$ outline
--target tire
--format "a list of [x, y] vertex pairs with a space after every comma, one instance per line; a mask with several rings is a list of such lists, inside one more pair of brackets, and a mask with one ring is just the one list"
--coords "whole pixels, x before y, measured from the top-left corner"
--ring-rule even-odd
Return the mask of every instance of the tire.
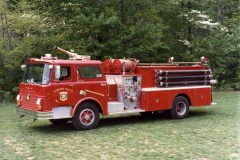
[[175, 98], [173, 102], [171, 110], [169, 110], [169, 114], [172, 119], [182, 119], [187, 117], [189, 112], [189, 104], [188, 100], [184, 97], [183, 96], [179, 96]]
[[99, 121], [99, 111], [97, 107], [92, 103], [88, 102], [84, 102], [78, 107], [74, 117], [73, 116], [72, 122], [74, 126], [77, 130], [87, 130], [95, 128], [98, 125]]
[[70, 120], [68, 119], [49, 119], [50, 122], [55, 125], [65, 124]]

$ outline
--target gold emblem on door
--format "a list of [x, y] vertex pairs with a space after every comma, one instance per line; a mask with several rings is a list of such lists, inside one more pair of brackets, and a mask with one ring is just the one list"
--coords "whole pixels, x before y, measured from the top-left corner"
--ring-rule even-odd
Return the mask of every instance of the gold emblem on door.
[[62, 101], [66, 101], [68, 97], [68, 92], [59, 92], [60, 94], [60, 100]]

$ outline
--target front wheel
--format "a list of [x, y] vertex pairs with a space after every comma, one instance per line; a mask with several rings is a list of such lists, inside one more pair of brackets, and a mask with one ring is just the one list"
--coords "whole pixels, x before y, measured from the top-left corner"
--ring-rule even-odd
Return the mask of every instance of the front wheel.
[[95, 128], [98, 125], [99, 121], [99, 111], [97, 107], [93, 103], [87, 102], [85, 102], [78, 107], [74, 117], [73, 117], [72, 121], [75, 128], [79, 130], [86, 130]]
[[173, 102], [171, 110], [169, 110], [169, 114], [171, 118], [176, 119], [182, 119], [187, 117], [189, 112], [189, 104], [188, 100], [184, 97], [183, 96], [179, 96], [175, 98]]

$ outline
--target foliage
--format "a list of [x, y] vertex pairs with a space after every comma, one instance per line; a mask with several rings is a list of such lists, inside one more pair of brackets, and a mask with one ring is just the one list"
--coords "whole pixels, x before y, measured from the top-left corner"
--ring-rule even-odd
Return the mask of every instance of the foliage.
[[129, 57], [137, 58], [142, 62], [166, 62], [168, 58], [174, 56], [176, 61], [198, 61], [201, 56], [208, 57], [214, 76], [219, 82], [217, 86], [219, 88], [228, 86], [229, 89], [240, 90], [240, 70], [239, 65], [240, 61], [239, 48], [240, 41], [239, 36], [239, 27], [240, 13], [239, 6], [240, 0], [220, 0], [216, 1], [210, 0], [195, 1], [187, 0], [137, 0], [133, 1], [119, 0], [105, 1], [107, 0], [60, 0], [56, 1], [48, 0], [1, 0], [0, 5], [0, 75], [2, 83], [0, 90], [2, 98], [5, 92], [15, 96], [16, 92], [16, 88], [22, 79], [22, 72], [20, 67], [23, 62], [31, 57], [40, 57], [46, 53], [50, 53], [61, 58], [66, 58], [66, 56], [53, 50], [53, 46], [57, 45], [67, 50], [74, 50], [75, 53], [91, 55], [92, 59], [118, 58]]

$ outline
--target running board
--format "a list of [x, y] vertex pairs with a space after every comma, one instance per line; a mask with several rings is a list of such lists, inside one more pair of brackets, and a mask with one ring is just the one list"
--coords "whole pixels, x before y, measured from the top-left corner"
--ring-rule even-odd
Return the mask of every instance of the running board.
[[121, 114], [134, 113], [145, 112], [145, 110], [139, 109], [133, 109], [131, 110], [127, 110], [119, 112], [113, 112], [107, 113], [110, 115]]

